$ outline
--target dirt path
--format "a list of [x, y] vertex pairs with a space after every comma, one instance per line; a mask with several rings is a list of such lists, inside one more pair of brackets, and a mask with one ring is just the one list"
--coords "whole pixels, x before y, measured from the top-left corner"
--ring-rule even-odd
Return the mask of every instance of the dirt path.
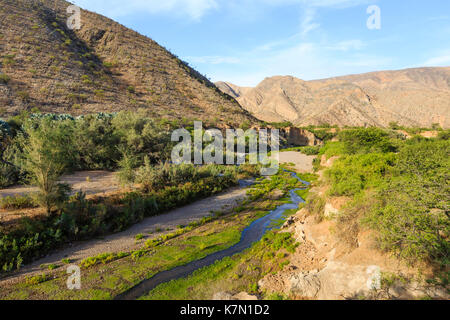
[[[81, 190], [89, 195], [109, 192], [118, 190], [121, 188], [116, 178], [116, 173], [105, 171], [82, 171], [80, 172], [75, 172], [74, 174], [66, 175], [61, 178], [61, 182], [69, 184], [73, 189], [74, 193]], [[38, 188], [27, 186], [14, 186], [10, 188], [0, 190], [0, 197], [22, 195], [38, 191]]]
[[[11, 276], [0, 281], [0, 285], [19, 281], [23, 277], [42, 272], [41, 264], [54, 264], [61, 265], [62, 258], [68, 258], [75, 262], [85, 258], [95, 256], [102, 253], [115, 253], [123, 251], [130, 251], [136, 249], [141, 248], [146, 240], [150, 238], [154, 238], [176, 228], [181, 225], [185, 226], [194, 221], [197, 221], [206, 216], [210, 215], [212, 211], [225, 210], [237, 206], [246, 196], [246, 188], [234, 188], [221, 194], [202, 200], [196, 202], [184, 207], [173, 210], [165, 214], [148, 218], [127, 230], [119, 233], [108, 236], [102, 239], [97, 239], [76, 243], [67, 248], [54, 253], [31, 264]], [[139, 234], [143, 234], [145, 238], [137, 242], [135, 237]]]
[[300, 173], [312, 172], [313, 170], [313, 161], [316, 156], [309, 156], [299, 152], [295, 151], [291, 151], [283, 152], [283, 151], [279, 153], [280, 164], [281, 163], [294, 163], [296, 171]]

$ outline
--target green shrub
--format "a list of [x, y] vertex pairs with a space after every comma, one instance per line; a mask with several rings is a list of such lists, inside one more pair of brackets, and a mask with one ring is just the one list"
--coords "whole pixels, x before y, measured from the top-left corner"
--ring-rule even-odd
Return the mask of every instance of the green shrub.
[[438, 139], [445, 140], [449, 140], [450, 138], [450, 130], [444, 130], [446, 131], [442, 131], [438, 133]]
[[30, 96], [28, 92], [24, 91], [18, 91], [17, 94], [18, 97], [22, 100], [26, 102], [28, 102], [30, 100]]
[[42, 275], [39, 275], [31, 277], [27, 277], [25, 282], [26, 282], [27, 285], [37, 285], [44, 282], [48, 281], [52, 279], [51, 276], [44, 274], [40, 274]]
[[78, 156], [76, 169], [83, 170], [114, 170], [117, 166], [117, 162], [120, 160], [121, 154], [119, 150], [121, 136], [112, 124], [113, 115], [98, 114], [96, 115], [88, 115], [76, 120], [74, 131], [74, 141], [76, 153]]
[[324, 146], [320, 149], [319, 154], [320, 156], [325, 155], [328, 159], [334, 156], [339, 156], [345, 154], [345, 147], [343, 142], [334, 142], [328, 141], [330, 142], [326, 142]]
[[100, 254], [94, 257], [90, 257], [82, 260], [80, 264], [82, 267], [87, 268], [100, 264], [105, 264], [125, 257], [129, 255], [128, 253], [124, 253], [123, 252], [116, 254], [110, 253], [106, 253]]
[[8, 75], [1, 73], [0, 76], [0, 83], [4, 84], [8, 84], [10, 81], [10, 77]]
[[380, 152], [384, 153], [391, 152], [395, 152], [396, 148], [394, 144], [389, 140], [389, 134], [385, 130], [377, 128], [371, 127], [373, 128], [361, 128], [341, 131], [339, 134], [339, 140], [344, 143], [344, 152], [347, 154], [368, 153], [371, 152]]
[[307, 155], [318, 155], [321, 147], [319, 146], [306, 146], [308, 147], [303, 147], [301, 150], [301, 152]]
[[365, 223], [378, 232], [379, 243], [382, 248], [396, 252], [399, 256], [412, 262], [418, 259], [431, 261], [442, 266], [448, 265], [448, 254], [450, 246], [447, 239], [450, 234], [450, 221], [448, 215], [448, 197], [449, 191], [448, 184], [450, 161], [450, 144], [447, 140], [409, 140], [401, 149], [392, 176], [386, 183], [381, 185], [376, 197], [378, 201], [371, 211], [365, 216]]
[[324, 219], [324, 215], [325, 211], [324, 212], [326, 202], [324, 198], [316, 194], [310, 194], [307, 199], [306, 202], [305, 207], [308, 212], [316, 217], [316, 221], [321, 221]]
[[83, 75], [81, 78], [81, 79], [83, 83], [88, 85], [92, 84], [92, 81], [88, 75]]
[[0, 198], [0, 208], [3, 209], [19, 209], [32, 208], [36, 207], [36, 205], [32, 197], [26, 195], [22, 196], [21, 195], [18, 195], [14, 196], [10, 196], [2, 198]]
[[395, 162], [395, 154], [390, 153], [386, 154], [382, 154], [372, 153], [373, 154], [368, 154], [345, 156], [336, 160], [332, 168], [325, 171], [325, 175], [330, 184], [330, 188], [329, 192], [331, 195], [342, 196], [352, 196], [368, 188], [372, 188], [377, 187], [382, 184], [386, 176], [390, 174]]
[[136, 240], [140, 240], [144, 239], [144, 235], [142, 234], [137, 234], [135, 237]]

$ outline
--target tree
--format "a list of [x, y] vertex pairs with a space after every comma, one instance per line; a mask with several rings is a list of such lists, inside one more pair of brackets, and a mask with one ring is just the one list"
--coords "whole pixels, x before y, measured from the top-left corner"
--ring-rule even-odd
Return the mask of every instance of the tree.
[[10, 127], [8, 123], [0, 119], [0, 162], [6, 165], [7, 165], [13, 166], [14, 165], [4, 159], [4, 153], [12, 137], [11, 131]]
[[16, 175], [17, 171], [15, 165], [8, 160], [8, 149], [10, 148], [12, 140], [13, 140], [13, 136], [10, 125], [6, 122], [0, 119], [0, 187], [4, 187], [8, 186], [12, 184], [16, 181]]
[[36, 121], [27, 121], [24, 125], [24, 134], [21, 138], [21, 145], [23, 149], [22, 169], [28, 175], [30, 183], [37, 186], [40, 189], [36, 199], [39, 204], [45, 206], [47, 210], [47, 214], [50, 215], [54, 207], [61, 204], [67, 199], [67, 195], [70, 190], [69, 186], [58, 182], [61, 176], [72, 162], [73, 156], [73, 125], [70, 120], [64, 121], [54, 121], [50, 119], [44, 119]]

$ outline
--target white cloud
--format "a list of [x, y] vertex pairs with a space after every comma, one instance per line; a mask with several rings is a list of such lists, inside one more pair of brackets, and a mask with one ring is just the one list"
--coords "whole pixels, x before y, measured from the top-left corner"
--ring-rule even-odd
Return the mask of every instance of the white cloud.
[[320, 24], [314, 22], [315, 14], [316, 13], [315, 9], [311, 8], [307, 8], [304, 15], [303, 19], [301, 23], [301, 33], [302, 37], [306, 37], [310, 32], [320, 27]]
[[363, 41], [359, 40], [345, 40], [347, 41], [342, 41], [327, 47], [327, 49], [333, 50], [346, 52], [352, 50], [361, 50], [362, 48], [366, 46], [366, 45]]
[[[255, 86], [266, 77], [278, 75], [291, 75], [304, 80], [309, 80], [325, 78], [332, 76], [346, 75], [350, 73], [361, 73], [390, 67], [392, 63], [392, 58], [369, 54], [359, 50], [365, 46], [361, 40], [350, 40], [332, 43], [316, 41], [312, 42], [296, 42], [287, 47], [278, 47], [269, 51], [261, 50], [266, 46], [260, 46], [251, 51], [242, 52], [232, 59], [236, 64], [231, 68], [214, 69], [213, 81], [228, 81], [243, 86]], [[346, 49], [344, 57], [337, 53]], [[188, 61], [200, 63], [199, 59], [194, 60], [187, 58]]]
[[446, 52], [443, 52], [439, 55], [431, 58], [427, 60], [424, 64], [426, 66], [449, 66], [450, 64], [450, 50]]
[[360, 5], [369, 3], [370, 2], [372, 3], [378, 0], [298, 0], [298, 2], [300, 2], [308, 6], [315, 7], [328, 7], [339, 8], [343, 8]]

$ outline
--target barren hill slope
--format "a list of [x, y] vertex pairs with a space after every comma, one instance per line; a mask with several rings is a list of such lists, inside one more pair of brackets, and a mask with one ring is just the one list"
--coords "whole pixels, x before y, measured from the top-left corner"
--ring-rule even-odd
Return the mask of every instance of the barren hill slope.
[[[429, 127], [436, 122], [445, 127], [450, 127], [450, 68], [418, 68], [396, 71], [386, 71], [311, 81], [305, 81], [289, 76], [280, 76], [267, 78], [254, 88], [242, 90], [237, 86], [226, 83], [228, 88], [232, 88], [234, 95], [241, 105], [261, 120], [274, 122], [289, 121], [299, 125], [321, 124], [326, 123], [343, 126], [358, 126], [367, 125], [386, 126], [393, 121], [409, 126], [416, 126]], [[219, 88], [227, 92], [224, 85], [220, 83]]]
[[233, 124], [238, 124], [246, 121], [255, 122], [254, 118], [231, 97], [223, 93], [207, 79], [152, 40], [105, 17], [94, 13], [82, 10], [81, 17], [81, 30], [70, 31], [65, 22], [70, 15], [65, 11], [71, 3], [61, 0], [0, 0], [0, 49], [1, 53], [0, 80], [0, 114], [13, 114], [25, 109], [30, 110], [37, 107], [40, 111], [78, 114], [103, 111], [109, 112], [127, 109], [146, 108], [151, 115], [172, 118], [196, 118]]

